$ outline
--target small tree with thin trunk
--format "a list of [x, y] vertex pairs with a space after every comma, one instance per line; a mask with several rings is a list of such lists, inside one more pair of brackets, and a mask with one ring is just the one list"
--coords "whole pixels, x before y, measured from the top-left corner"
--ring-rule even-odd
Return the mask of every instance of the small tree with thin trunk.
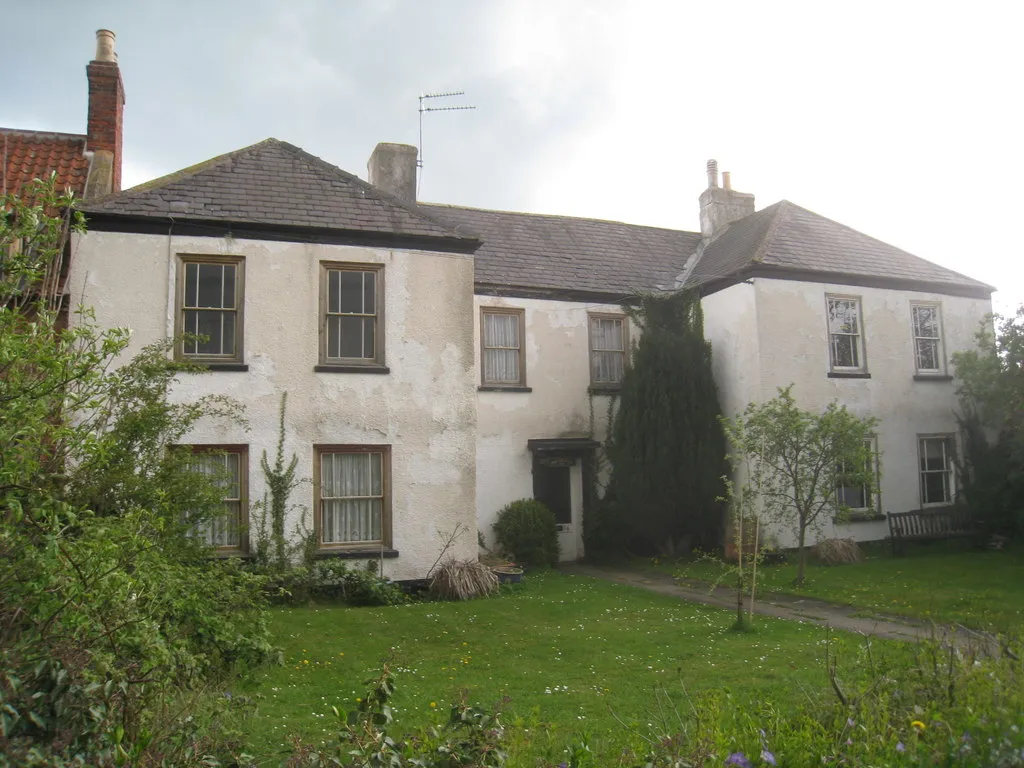
[[878, 480], [870, 440], [878, 420], [856, 416], [833, 400], [820, 414], [804, 410], [796, 405], [790, 386], [779, 389], [776, 397], [764, 403], [750, 403], [742, 414], [733, 419], [722, 419], [733, 450], [731, 458], [735, 466], [745, 467], [744, 494], [760, 496], [763, 518], [793, 532], [798, 542], [798, 573], [794, 583], [801, 583], [805, 576], [807, 532], [820, 532], [830, 516], [842, 516], [848, 511], [840, 491], [841, 487], [864, 487], [873, 495]]

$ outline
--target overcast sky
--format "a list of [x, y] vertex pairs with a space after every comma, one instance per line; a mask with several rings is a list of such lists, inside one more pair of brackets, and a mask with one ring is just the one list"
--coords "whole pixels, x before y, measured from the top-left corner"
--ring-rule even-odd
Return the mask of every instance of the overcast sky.
[[500, 209], [576, 215], [697, 230], [697, 197], [706, 184], [706, 159], [733, 173], [734, 188], [755, 194], [759, 209], [783, 198], [999, 288], [996, 307], [1004, 311], [1024, 301], [1024, 246], [1012, 235], [1024, 204], [1023, 5], [1012, 2], [716, 2], [564, 0], [174, 0], [54, 0], [32, 3], [3, 0], [4, 45], [0, 50], [0, 126], [85, 133], [87, 92], [84, 66], [93, 55], [96, 28], [114, 29], [126, 91], [124, 181], [129, 186], [273, 135], [366, 178], [365, 162], [378, 140], [417, 144], [417, 97], [423, 92], [465, 90], [467, 95], [433, 104], [475, 104], [476, 110], [425, 115], [421, 200]]

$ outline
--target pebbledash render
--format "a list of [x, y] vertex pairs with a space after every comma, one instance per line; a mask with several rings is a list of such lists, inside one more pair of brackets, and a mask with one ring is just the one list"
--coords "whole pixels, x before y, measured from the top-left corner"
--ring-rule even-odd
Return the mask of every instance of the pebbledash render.
[[[756, 211], [753, 195], [732, 190], [731, 179], [710, 160], [699, 206], [700, 231], [422, 203], [416, 200], [416, 149], [380, 143], [370, 157], [366, 182], [286, 142], [270, 139], [119, 193], [120, 137], [108, 142], [110, 195], [88, 200], [89, 232], [76, 240], [68, 293], [93, 307], [100, 324], [132, 328], [132, 351], [182, 332], [199, 334], [175, 348], [177, 357], [205, 364], [210, 373], [181, 376], [173, 395], [186, 401], [206, 393], [230, 394], [246, 407], [249, 429], [203, 423], [189, 438], [200, 462], [219, 463], [232, 477], [224, 501], [238, 523], [204, 533], [225, 556], [247, 552], [256, 505], [267, 491], [258, 460], [276, 449], [280, 398], [288, 393], [284, 451], [297, 456], [303, 481], [292, 494], [288, 531], [301, 522], [316, 533], [322, 557], [383, 558], [385, 575], [398, 579], [422, 577], [431, 566], [447, 533], [463, 530], [451, 555], [473, 558], [479, 537], [493, 544], [492, 524], [503, 505], [520, 498], [537, 497], [555, 510], [564, 560], [584, 557], [583, 525], [608, 474], [600, 453], [632, 345], [640, 336], [621, 308], [639, 293], [694, 288], [701, 292], [722, 406], [729, 415], [791, 383], [801, 406], [818, 409], [835, 399], [880, 422], [871, 447], [879, 458], [880, 490], [840, 489], [855, 516], [824, 533], [867, 540], [885, 537], [884, 512], [949, 506], [957, 495], [954, 459], [959, 449], [951, 355], [972, 345], [974, 332], [990, 310], [991, 287], [888, 245], [784, 200]], [[121, 131], [120, 74], [106, 123]], [[102, 38], [97, 60], [117, 67], [111, 36]]]

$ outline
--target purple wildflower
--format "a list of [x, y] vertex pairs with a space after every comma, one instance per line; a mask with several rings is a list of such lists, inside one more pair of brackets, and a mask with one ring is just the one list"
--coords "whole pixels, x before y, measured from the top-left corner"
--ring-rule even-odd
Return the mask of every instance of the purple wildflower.
[[895, 748], [897, 752], [901, 753], [905, 752], [905, 746], [902, 741], [899, 741], [896, 746], [896, 748]]
[[777, 762], [773, 754], [767, 749], [763, 749], [761, 753], [761, 760], [771, 766], [777, 766]]
[[751, 763], [743, 753], [731, 753], [725, 761], [725, 765], [730, 766], [737, 766], [740, 768], [753, 768]]

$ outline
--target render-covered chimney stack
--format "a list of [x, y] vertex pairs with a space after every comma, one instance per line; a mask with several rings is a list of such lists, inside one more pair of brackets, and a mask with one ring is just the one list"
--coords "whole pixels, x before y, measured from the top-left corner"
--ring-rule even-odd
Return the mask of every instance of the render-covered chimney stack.
[[92, 153], [92, 161], [85, 193], [85, 197], [97, 197], [121, 190], [122, 142], [123, 114], [125, 101], [124, 88], [119, 69], [115, 49], [115, 33], [101, 29], [96, 32], [96, 56], [87, 66], [89, 90], [87, 140], [86, 150]]
[[729, 224], [750, 215], [755, 212], [754, 194], [738, 192], [732, 189], [730, 172], [723, 172], [723, 187], [718, 186], [718, 164], [714, 159], [707, 162], [708, 188], [700, 195], [700, 213], [701, 233], [706, 241], [712, 240]]
[[416, 203], [417, 157], [417, 148], [409, 145], [389, 143], [379, 143], [375, 148], [367, 164], [369, 182], [389, 194], [405, 202]]

